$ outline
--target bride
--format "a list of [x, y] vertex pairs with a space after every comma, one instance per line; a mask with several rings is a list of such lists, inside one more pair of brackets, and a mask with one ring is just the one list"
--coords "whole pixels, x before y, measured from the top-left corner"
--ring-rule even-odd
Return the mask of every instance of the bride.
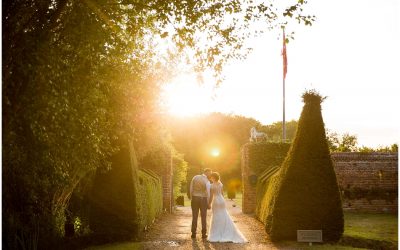
[[209, 232], [208, 241], [213, 242], [226, 242], [241, 243], [245, 243], [248, 241], [246, 239], [236, 226], [232, 220], [227, 210], [226, 211], [225, 200], [223, 194], [223, 184], [219, 181], [220, 177], [217, 172], [213, 172], [210, 178], [213, 183], [212, 184], [210, 190], [210, 197], [208, 206], [212, 208], [211, 226]]

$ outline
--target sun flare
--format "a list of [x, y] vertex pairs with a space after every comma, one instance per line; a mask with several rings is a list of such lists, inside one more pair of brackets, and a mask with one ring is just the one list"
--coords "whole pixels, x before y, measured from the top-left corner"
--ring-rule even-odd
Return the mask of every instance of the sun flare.
[[164, 87], [164, 100], [165, 106], [168, 112], [172, 115], [183, 117], [191, 116], [206, 113], [212, 112], [213, 108], [213, 102], [212, 98], [213, 90], [212, 86], [205, 84], [198, 84], [195, 75], [185, 75], [177, 78], [172, 82], [168, 84]]
[[211, 155], [214, 157], [218, 157], [220, 154], [220, 150], [217, 148], [213, 148], [211, 151]]

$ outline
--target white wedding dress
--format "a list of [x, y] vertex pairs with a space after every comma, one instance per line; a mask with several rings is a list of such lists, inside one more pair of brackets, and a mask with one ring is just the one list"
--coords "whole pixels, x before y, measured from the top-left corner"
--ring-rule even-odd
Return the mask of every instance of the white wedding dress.
[[223, 185], [221, 182], [212, 183], [210, 191], [213, 194], [212, 209], [211, 225], [208, 238], [208, 241], [213, 242], [225, 242], [242, 243], [246, 243], [247, 241], [246, 239], [236, 226], [230, 216], [226, 208], [225, 204], [225, 200], [222, 193], [222, 189]]

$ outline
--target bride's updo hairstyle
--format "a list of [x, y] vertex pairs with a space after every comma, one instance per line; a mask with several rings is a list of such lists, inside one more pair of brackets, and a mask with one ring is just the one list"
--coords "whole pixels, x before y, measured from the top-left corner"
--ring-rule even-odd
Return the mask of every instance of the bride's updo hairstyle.
[[217, 183], [220, 179], [220, 176], [218, 172], [212, 172], [211, 177], [213, 177], [216, 181]]

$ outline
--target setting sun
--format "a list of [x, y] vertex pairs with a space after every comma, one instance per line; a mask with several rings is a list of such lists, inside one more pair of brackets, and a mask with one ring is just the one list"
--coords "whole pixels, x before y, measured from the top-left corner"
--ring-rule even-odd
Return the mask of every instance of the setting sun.
[[195, 75], [191, 75], [187, 74], [189, 75], [184, 75], [177, 78], [172, 82], [166, 85], [164, 89], [164, 98], [165, 106], [167, 110], [170, 114], [183, 117], [196, 115], [198, 114], [212, 112], [213, 108], [213, 102], [212, 98], [213, 92], [213, 86], [206, 84], [199, 84], [197, 79]]
[[213, 150], [212, 148], [211, 155], [214, 157], [218, 157], [220, 154], [220, 152], [218, 148], [214, 148]]

